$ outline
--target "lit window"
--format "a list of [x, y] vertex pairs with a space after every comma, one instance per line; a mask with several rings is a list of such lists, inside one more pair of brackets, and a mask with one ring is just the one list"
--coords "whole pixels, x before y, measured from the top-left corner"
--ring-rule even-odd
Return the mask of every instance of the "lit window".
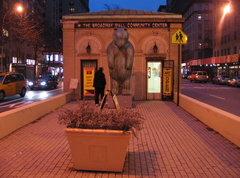
[[4, 29], [2, 29], [3, 35], [4, 36], [8, 37], [9, 35], [8, 30]]
[[75, 12], [75, 9], [73, 8], [69, 8], [69, 12]]
[[35, 60], [31, 59], [26, 59], [26, 64], [29, 65], [35, 65]]
[[202, 15], [200, 14], [198, 14], [198, 20], [202, 20]]
[[201, 49], [202, 47], [202, 43], [198, 43], [198, 48]]
[[59, 61], [59, 55], [57, 54], [55, 54], [55, 61]]
[[12, 60], [13, 63], [17, 63], [17, 57], [13, 57]]

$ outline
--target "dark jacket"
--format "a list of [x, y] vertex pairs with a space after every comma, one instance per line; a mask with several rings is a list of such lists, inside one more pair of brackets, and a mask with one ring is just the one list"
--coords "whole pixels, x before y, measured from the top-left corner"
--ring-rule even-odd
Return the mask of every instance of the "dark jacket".
[[106, 82], [105, 76], [101, 69], [100, 69], [95, 73], [94, 78], [93, 86], [96, 88], [105, 88]]

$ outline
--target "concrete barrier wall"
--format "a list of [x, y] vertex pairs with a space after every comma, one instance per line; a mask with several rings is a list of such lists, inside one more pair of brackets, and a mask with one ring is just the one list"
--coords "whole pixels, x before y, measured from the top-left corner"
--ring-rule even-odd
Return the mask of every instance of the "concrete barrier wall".
[[180, 94], [179, 106], [197, 118], [205, 124], [226, 138], [238, 146], [240, 146], [240, 117], [237, 116], [206, 104], [184, 95]]
[[18, 129], [32, 122], [33, 121], [38, 119], [52, 111], [65, 104], [71, 101], [71, 93], [65, 93], [58, 95], [48, 99], [33, 103], [34, 104], [27, 105], [20, 108], [15, 109], [1, 113], [0, 114], [0, 139], [8, 135]]
[[[240, 146], [240, 117], [211, 106], [184, 95], [180, 94], [179, 106], [194, 116], [214, 130], [235, 144]], [[71, 93], [66, 93], [59, 95], [46, 100], [41, 101], [12, 110], [0, 114], [0, 139], [8, 135], [18, 129], [38, 119], [70, 101], [71, 101]]]

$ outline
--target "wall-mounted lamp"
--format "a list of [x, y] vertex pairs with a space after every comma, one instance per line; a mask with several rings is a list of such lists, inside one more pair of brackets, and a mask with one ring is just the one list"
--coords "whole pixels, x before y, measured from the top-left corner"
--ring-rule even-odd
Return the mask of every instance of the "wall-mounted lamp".
[[155, 42], [155, 45], [153, 47], [153, 52], [156, 53], [158, 52], [158, 48]]
[[86, 52], [89, 53], [91, 52], [91, 46], [88, 44], [86, 48]]

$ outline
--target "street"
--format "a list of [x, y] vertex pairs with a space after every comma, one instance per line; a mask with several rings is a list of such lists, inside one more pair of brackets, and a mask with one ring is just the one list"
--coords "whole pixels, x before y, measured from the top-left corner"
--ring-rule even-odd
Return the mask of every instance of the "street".
[[50, 98], [59, 94], [63, 93], [63, 90], [62, 85], [59, 85], [57, 89], [45, 90], [28, 90], [26, 94], [23, 98], [18, 95], [10, 96], [11, 97], [6, 97], [4, 101], [0, 103], [0, 113], [2, 113], [2, 112], [17, 108], [39, 101], [49, 98]]
[[193, 83], [186, 79], [182, 79], [182, 94], [193, 98], [210, 105], [233, 114], [240, 116], [240, 88], [232, 87], [224, 85], [222, 85], [212, 84], [211, 82], [203, 83]]
[[[188, 96], [205, 103], [211, 105], [220, 109], [236, 115], [240, 117], [240, 88], [233, 87], [222, 85], [213, 84], [209, 82], [205, 83], [193, 83], [186, 79], [182, 79], [182, 94]], [[6, 111], [24, 106], [29, 104], [49, 98], [64, 92], [61, 83], [57, 89], [45, 90], [29, 90], [24, 98], [21, 98], [18, 94], [10, 97], [6, 97], [4, 101], [0, 103], [0, 113]]]

